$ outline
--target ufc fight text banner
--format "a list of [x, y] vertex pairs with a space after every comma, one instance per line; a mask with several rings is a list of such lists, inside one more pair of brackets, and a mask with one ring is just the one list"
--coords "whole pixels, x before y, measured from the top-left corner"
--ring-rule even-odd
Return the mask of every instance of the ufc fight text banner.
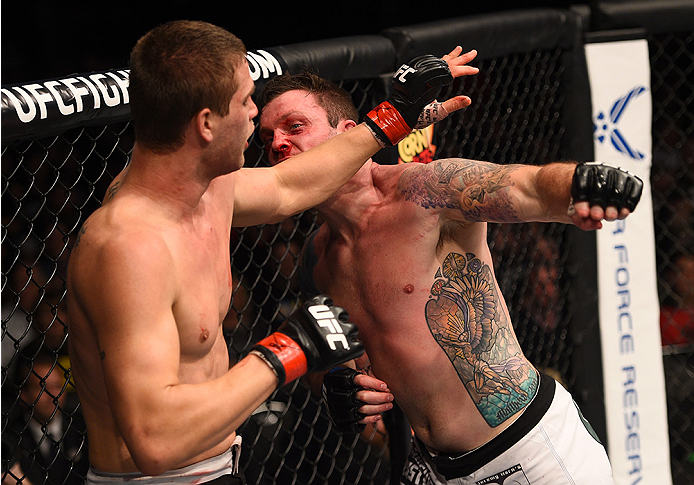
[[604, 379], [608, 450], [616, 484], [671, 485], [666, 399], [660, 338], [652, 202], [649, 178], [652, 156], [652, 109], [648, 45], [645, 39], [587, 44], [586, 53], [591, 89], [596, 161], [621, 167], [640, 177], [644, 183], [643, 195], [635, 212], [625, 220], [606, 223], [597, 234], [599, 313]]

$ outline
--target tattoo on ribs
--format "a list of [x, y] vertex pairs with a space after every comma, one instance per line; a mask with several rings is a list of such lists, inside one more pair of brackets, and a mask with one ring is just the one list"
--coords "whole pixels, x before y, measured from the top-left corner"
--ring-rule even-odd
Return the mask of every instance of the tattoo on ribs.
[[476, 161], [456, 159], [435, 161], [425, 166], [419, 166], [403, 174], [398, 187], [400, 192], [407, 201], [413, 202], [425, 208], [439, 208], [458, 209], [468, 221], [478, 221], [519, 222], [519, 218], [515, 211], [507, 189], [512, 183], [508, 175], [518, 167], [513, 165], [502, 166]]
[[482, 416], [491, 427], [498, 426], [529, 403], [537, 391], [539, 377], [524, 357], [512, 331], [511, 324], [502, 308], [500, 297], [490, 267], [471, 253], [461, 254], [452, 252], [448, 254], [435, 276], [430, 298], [425, 308], [426, 321], [435, 340], [445, 352]]

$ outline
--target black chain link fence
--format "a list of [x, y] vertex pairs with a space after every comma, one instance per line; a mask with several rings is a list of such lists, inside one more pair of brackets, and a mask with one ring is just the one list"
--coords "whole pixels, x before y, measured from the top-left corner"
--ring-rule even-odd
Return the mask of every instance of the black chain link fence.
[[[65, 266], [82, 222], [99, 204], [111, 179], [126, 165], [134, 140], [129, 122], [99, 127], [73, 129], [54, 137], [2, 145], [2, 482], [82, 483], [88, 466], [85, 429], [70, 376], [65, 309]], [[436, 128], [437, 157], [464, 157], [504, 163], [542, 164], [558, 159], [564, 134], [561, 49], [521, 53], [479, 61], [480, 75], [457, 81], [448, 96], [458, 92], [471, 95], [474, 105], [448, 118]], [[278, 390], [240, 429], [243, 439], [242, 466], [250, 484], [385, 484], [404, 453], [402, 439], [391, 439], [398, 425], [368, 429], [360, 436], [335, 433], [320, 400], [299, 380]], [[653, 67], [654, 117], [654, 161], [653, 180], [662, 304], [682, 308], [686, 298], [677, 290], [684, 263], [675, 262], [680, 252], [692, 258], [693, 173], [692, 166], [692, 35], [650, 38]], [[557, 224], [490, 225], [489, 237], [501, 290], [506, 296], [521, 345], [533, 363], [571, 387], [578, 370], [571, 366], [570, 310], [566, 296], [572, 283], [563, 269], [566, 256], [564, 226]], [[234, 230], [230, 247], [234, 282], [233, 299], [224, 325], [232, 364], [250, 345], [272, 332], [299, 301], [296, 273], [297, 258], [305, 240], [319, 222], [316, 212], [308, 211], [280, 223]], [[674, 483], [692, 483], [693, 403], [692, 336], [684, 334], [665, 351]], [[362, 113], [372, 105], [376, 79], [342, 82]], [[246, 155], [246, 166], [263, 165], [261, 146], [254, 140]]]
[[653, 115], [653, 159], [652, 178], [659, 292], [661, 307], [661, 332], [663, 339], [663, 354], [667, 391], [672, 470], [674, 484], [694, 484], [694, 107], [694, 32], [651, 35], [648, 40], [652, 71]]
[[133, 144], [132, 131], [129, 123], [101, 127], [72, 129], [59, 136], [2, 146], [2, 461], [3, 481], [9, 477], [36, 485], [43, 483], [82, 483], [88, 467], [86, 431], [70, 374], [65, 306], [67, 261], [78, 230], [86, 217], [97, 208], [109, 182], [124, 167]]

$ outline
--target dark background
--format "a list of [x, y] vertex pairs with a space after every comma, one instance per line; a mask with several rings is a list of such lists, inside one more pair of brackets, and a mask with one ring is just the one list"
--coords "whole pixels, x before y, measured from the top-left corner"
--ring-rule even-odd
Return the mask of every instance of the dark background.
[[313, 40], [364, 34], [377, 34], [385, 28], [502, 10], [539, 7], [565, 7], [578, 2], [539, 0], [500, 1], [494, 0], [479, 0], [475, 2], [424, 0], [417, 2], [397, 0], [370, 0], [336, 1], [298, 0], [280, 3], [264, 0], [253, 0], [216, 2], [211, 0], [155, 2], [144, 0], [136, 3], [116, 0], [74, 0], [69, 2], [57, 0], [6, 0], [2, 2], [1, 55], [0, 82], [4, 85], [34, 81], [93, 71], [127, 67], [129, 52], [139, 37], [155, 26], [173, 19], [204, 20], [224, 27], [242, 39], [248, 49], [258, 49]]

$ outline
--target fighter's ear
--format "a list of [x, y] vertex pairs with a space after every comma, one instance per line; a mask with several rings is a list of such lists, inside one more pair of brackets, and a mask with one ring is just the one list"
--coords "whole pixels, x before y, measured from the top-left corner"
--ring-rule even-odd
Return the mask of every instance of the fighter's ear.
[[355, 121], [347, 119], [348, 120], [343, 120], [339, 122], [337, 128], [339, 132], [344, 132], [357, 126], [357, 124]]
[[205, 108], [197, 113], [191, 122], [194, 128], [198, 135], [208, 142], [212, 141], [213, 133], [212, 126], [214, 122], [213, 115], [209, 108]]

